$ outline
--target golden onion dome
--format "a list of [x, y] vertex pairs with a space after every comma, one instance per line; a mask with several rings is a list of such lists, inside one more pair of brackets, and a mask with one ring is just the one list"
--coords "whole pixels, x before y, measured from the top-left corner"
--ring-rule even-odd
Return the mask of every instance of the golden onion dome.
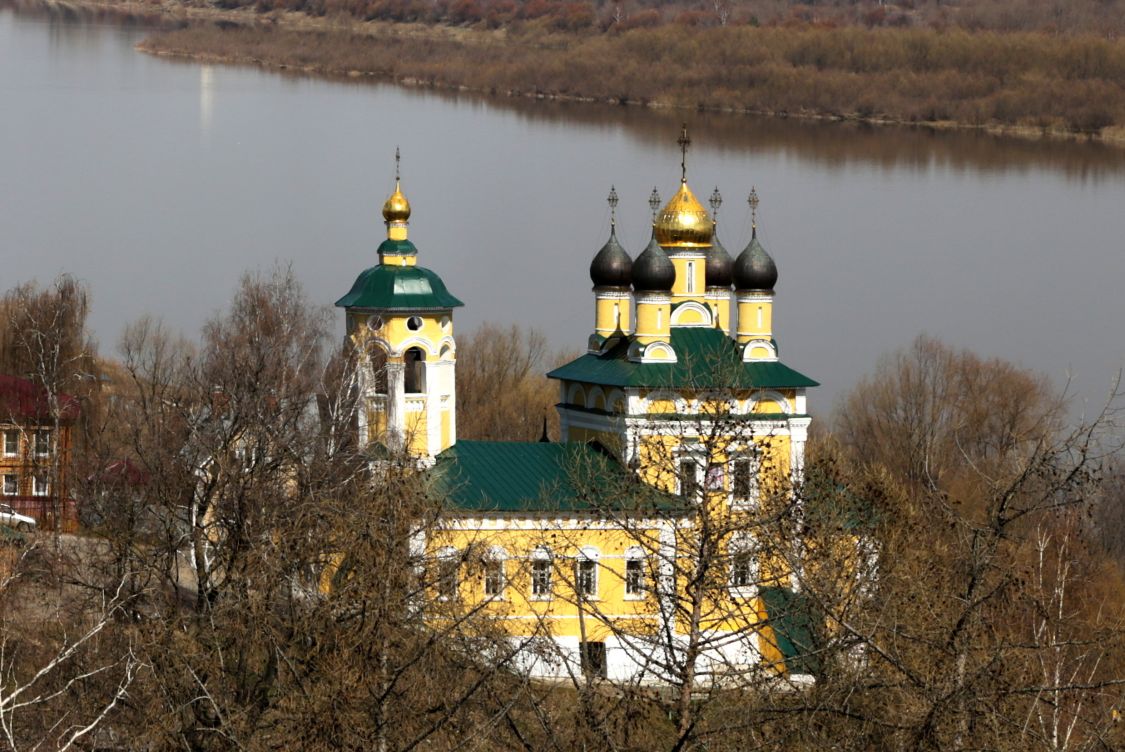
[[396, 187], [394, 192], [385, 202], [383, 206], [382, 213], [386, 222], [404, 222], [409, 219], [411, 212], [411, 208], [409, 202], [401, 190], [398, 182], [396, 180]]
[[713, 223], [708, 213], [692, 193], [685, 180], [678, 191], [659, 213], [655, 225], [655, 235], [658, 243], [663, 246], [691, 247], [711, 245], [713, 233]]

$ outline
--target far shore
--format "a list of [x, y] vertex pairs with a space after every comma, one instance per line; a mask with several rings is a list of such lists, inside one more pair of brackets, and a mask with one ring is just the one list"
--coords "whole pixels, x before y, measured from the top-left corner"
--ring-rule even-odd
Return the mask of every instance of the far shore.
[[[144, 53], [217, 64], [251, 65], [279, 71], [337, 78], [366, 79], [408, 86], [490, 95], [822, 120], [974, 130], [1023, 139], [1092, 140], [1125, 147], [1125, 84], [1116, 68], [1125, 69], [1125, 42], [1078, 37], [1067, 40], [1028, 34], [976, 34], [954, 31], [958, 54], [972, 56], [974, 44], [992, 50], [1007, 44], [1012, 56], [1047, 61], [1021, 77], [1010, 74], [1024, 65], [1014, 58], [1008, 70], [996, 72], [997, 85], [978, 70], [960, 76], [956, 68], [915, 71], [907, 77], [888, 60], [888, 69], [862, 72], [793, 63], [791, 36], [805, 46], [820, 44], [830, 58], [838, 45], [877, 44], [892, 58], [897, 45], [929, 44], [939, 51], [951, 34], [853, 29], [690, 29], [671, 25], [616, 33], [554, 33], [535, 26], [514, 32], [444, 25], [314, 17], [299, 13], [194, 7], [168, 2], [156, 5], [125, 0], [47, 0], [46, 7], [135, 17], [163, 27], [136, 45]], [[701, 49], [731, 59], [749, 40], [760, 48], [776, 50], [775, 60], [751, 72], [758, 85], [748, 88], [728, 72], [694, 56]], [[1052, 65], [1064, 65], [1075, 45], [1090, 45], [1110, 64], [1109, 72], [1095, 71], [1078, 80], [1069, 70], [1052, 77]], [[660, 48], [683, 65], [662, 64], [642, 51]], [[942, 95], [940, 87], [976, 92], [961, 97]]]

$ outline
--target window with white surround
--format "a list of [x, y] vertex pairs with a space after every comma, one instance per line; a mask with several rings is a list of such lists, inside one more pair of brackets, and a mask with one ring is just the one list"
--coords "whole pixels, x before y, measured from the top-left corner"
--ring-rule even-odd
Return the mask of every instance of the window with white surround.
[[693, 261], [688, 261], [686, 266], [687, 268], [687, 293], [692, 295], [695, 291], [695, 265]]
[[492, 548], [484, 562], [484, 589], [486, 596], [497, 598], [503, 597], [506, 584], [506, 575], [505, 570], [506, 554], [502, 549]]
[[731, 593], [734, 597], [747, 598], [756, 596], [759, 573], [758, 553], [749, 536], [736, 535], [728, 542], [728, 552], [730, 575], [729, 581]]
[[550, 555], [546, 549], [539, 548], [532, 554], [531, 573], [532, 597], [536, 599], [550, 599], [552, 592], [552, 575]]
[[50, 484], [46, 475], [42, 474], [37, 474], [33, 476], [32, 493], [35, 496], [47, 496], [50, 492]]
[[698, 501], [701, 495], [703, 468], [703, 461], [702, 457], [692, 454], [680, 456], [678, 464], [679, 495], [685, 499]]
[[5, 430], [3, 436], [3, 455], [9, 457], [19, 455], [19, 438], [20, 432], [17, 430]]
[[645, 580], [645, 562], [643, 554], [639, 549], [631, 548], [626, 552], [625, 567], [625, 592], [627, 598], [639, 598], [644, 596], [646, 587]]
[[731, 484], [732, 502], [735, 506], [752, 507], [758, 503], [759, 493], [759, 471], [760, 463], [757, 457], [751, 454], [736, 456], [731, 463]]
[[439, 552], [437, 560], [436, 585], [439, 600], [454, 600], [458, 597], [459, 585], [459, 576], [460, 562], [456, 549], [446, 548]]
[[50, 456], [52, 449], [52, 434], [50, 430], [37, 430], [35, 433], [35, 455], [39, 457]]
[[18, 494], [19, 488], [19, 479], [17, 474], [5, 474], [3, 477], [3, 488], [2, 486], [3, 495], [8, 496], [14, 496]]
[[596, 548], [584, 547], [580, 552], [575, 562], [575, 593], [586, 598], [598, 598], [598, 563], [599, 553]]

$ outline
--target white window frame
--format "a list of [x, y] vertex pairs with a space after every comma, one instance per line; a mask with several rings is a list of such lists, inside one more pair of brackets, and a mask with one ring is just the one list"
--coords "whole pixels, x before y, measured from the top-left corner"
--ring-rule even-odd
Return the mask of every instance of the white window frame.
[[696, 493], [692, 500], [702, 503], [706, 488], [707, 457], [701, 446], [690, 444], [681, 447], [676, 456], [676, 492], [681, 498], [685, 497], [684, 478], [684, 471], [683, 464], [689, 461], [695, 464], [694, 481]]
[[[579, 552], [574, 561], [574, 587], [575, 595], [584, 600], [594, 601], [599, 600], [600, 568], [599, 564], [600, 554], [599, 550], [593, 547], [585, 546]], [[588, 579], [589, 588], [583, 584]]]
[[[758, 596], [758, 585], [761, 573], [760, 569], [759, 552], [754, 544], [753, 538], [747, 535], [737, 535], [732, 537], [728, 543], [727, 552], [729, 563], [728, 581], [730, 595], [735, 598], [742, 599], [752, 598]], [[745, 572], [740, 571], [745, 565]]]
[[[19, 456], [19, 442], [20, 431], [17, 429], [8, 429], [3, 432], [3, 445], [2, 449], [4, 457], [14, 457]], [[14, 442], [15, 446], [14, 451], [9, 451], [9, 439], [14, 437]]]
[[[730, 487], [730, 501], [732, 508], [752, 510], [759, 508], [761, 491], [760, 482], [761, 462], [760, 453], [755, 449], [749, 448], [732, 456], [729, 463]], [[750, 467], [749, 492], [746, 496], [740, 495], [738, 487], [738, 463], [747, 463]]]
[[[53, 449], [53, 432], [49, 429], [38, 429], [34, 431], [33, 440], [33, 449], [35, 457], [51, 457]], [[43, 451], [41, 437], [46, 437], [46, 447]]]
[[545, 601], [553, 599], [553, 577], [551, 555], [548, 549], [541, 547], [534, 550], [531, 556], [530, 575], [531, 579], [530, 598], [537, 601]]
[[[502, 547], [491, 547], [488, 552], [483, 562], [483, 591], [486, 598], [492, 600], [505, 600], [506, 592], [508, 582], [506, 569], [507, 553]], [[493, 582], [497, 582], [496, 592], [490, 592], [490, 586]], [[494, 579], [493, 575], [498, 573], [498, 581]]]
[[45, 497], [50, 495], [50, 488], [51, 484], [46, 475], [41, 473], [32, 475], [32, 495], [38, 497]]
[[[0, 492], [4, 496], [19, 496], [19, 475], [15, 473], [5, 473], [2, 480], [3, 484], [0, 488]], [[12, 482], [11, 488], [9, 491], [9, 478]]]
[[[643, 551], [637, 547], [631, 547], [625, 551], [624, 586], [625, 600], [642, 600], [646, 598], [648, 589], [647, 576], [645, 569], [646, 559]], [[639, 580], [634, 586], [630, 570], [630, 565], [635, 565]]]
[[460, 557], [456, 548], [446, 547], [439, 550], [436, 557], [435, 587], [438, 600], [445, 602], [458, 600], [460, 589]]

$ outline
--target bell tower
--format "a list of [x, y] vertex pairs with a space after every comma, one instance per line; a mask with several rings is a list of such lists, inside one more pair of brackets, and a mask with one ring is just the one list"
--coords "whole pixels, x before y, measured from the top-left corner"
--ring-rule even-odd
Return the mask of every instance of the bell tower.
[[358, 428], [360, 445], [378, 444], [393, 453], [403, 452], [428, 465], [436, 455], [456, 442], [455, 345], [453, 334], [453, 309], [464, 304], [449, 293], [439, 275], [417, 264], [417, 247], [407, 238], [411, 206], [401, 189], [398, 152], [396, 148], [395, 190], [384, 204], [382, 211], [388, 235], [378, 248], [378, 264], [361, 272], [348, 294], [335, 303], [346, 311], [347, 340], [357, 354], [357, 380], [360, 396]]

